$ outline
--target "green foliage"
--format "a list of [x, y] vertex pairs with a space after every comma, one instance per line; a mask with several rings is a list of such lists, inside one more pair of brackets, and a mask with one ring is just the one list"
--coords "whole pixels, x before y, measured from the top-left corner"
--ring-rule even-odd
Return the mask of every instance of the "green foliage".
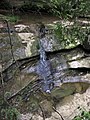
[[50, 0], [51, 8], [52, 8], [51, 11], [56, 14], [59, 15], [61, 16], [59, 17], [65, 18], [69, 17], [70, 18], [75, 18], [76, 17], [89, 15], [90, 11], [90, 1], [88, 0], [84, 1], [86, 0]]
[[59, 23], [57, 24], [56, 25], [56, 29], [55, 27], [54, 32], [60, 43], [60, 45], [61, 43], [63, 47], [64, 46], [73, 47], [80, 43], [82, 43], [85, 39], [85, 38], [87, 35], [88, 31], [90, 31], [87, 27], [83, 28], [85, 27], [82, 27], [76, 23], [75, 23], [72, 25], [70, 25], [66, 26]]
[[20, 114], [16, 108], [9, 107], [5, 109], [2, 109], [1, 112], [1, 117], [6, 119], [7, 120], [17, 120], [19, 115]]
[[0, 0], [0, 9], [4, 9], [8, 10], [12, 8], [12, 7], [9, 1], [7, 0]]
[[0, 120], [18, 120], [20, 114], [18, 110], [15, 108], [11, 106], [10, 105], [7, 101], [6, 98], [9, 94], [10, 96], [10, 94], [9, 92], [5, 93], [4, 97], [5, 95], [5, 98], [2, 97], [4, 96], [1, 96], [0, 101]]
[[19, 16], [13, 15], [6, 15], [8, 16], [0, 14], [0, 20], [2, 21], [6, 20], [10, 22], [15, 23], [19, 21], [19, 19], [20, 21]]
[[36, 0], [32, 1], [32, 0], [25, 3], [25, 4], [21, 6], [19, 10], [23, 12], [37, 12], [35, 13], [46, 12], [47, 11], [48, 13], [48, 9], [49, 7], [46, 2], [47, 1], [41, 0], [34, 1]]
[[19, 21], [19, 16], [13, 15], [8, 15], [10, 16], [6, 16], [6, 19], [10, 22], [11, 22], [15, 23]]
[[61, 18], [75, 18], [81, 16], [85, 16], [89, 15], [90, 11], [90, 1], [88, 0], [47, 0], [49, 1], [45, 0], [30, 0], [32, 1], [24, 2], [26, 3], [22, 6], [21, 6], [20, 10], [22, 11], [31, 12], [36, 12], [41, 13], [45, 12], [46, 13], [50, 13], [60, 17]]
[[82, 113], [80, 115], [76, 116], [75, 117], [73, 120], [90, 120], [90, 112], [86, 111], [82, 111]]
[[[90, 0], [28, 0], [26, 1], [25, 1], [23, 5], [19, 8], [20, 11], [25, 12], [29, 12], [44, 13], [42, 12], [47, 13], [51, 13], [60, 17], [61, 18], [75, 18], [81, 16], [85, 16], [89, 15], [90, 11]], [[11, 4], [10, 1], [5, 0], [1, 0], [0, 5], [0, 9], [12, 9], [12, 7], [15, 6]]]

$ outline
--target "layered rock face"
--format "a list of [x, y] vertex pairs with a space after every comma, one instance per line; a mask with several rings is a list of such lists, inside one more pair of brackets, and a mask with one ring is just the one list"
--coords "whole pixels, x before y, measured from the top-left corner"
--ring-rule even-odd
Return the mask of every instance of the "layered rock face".
[[[5, 91], [11, 92], [10, 93], [9, 98], [6, 94], [6, 98], [8, 98], [8, 100], [11, 96], [13, 99], [13, 104], [16, 106], [19, 106], [19, 108], [24, 105], [24, 109], [27, 111], [29, 110], [33, 111], [33, 110], [37, 111], [38, 107], [38, 104], [42, 105], [42, 107], [44, 110], [46, 117], [50, 117], [53, 110], [52, 108], [53, 104], [56, 105], [58, 110], [63, 110], [66, 108], [61, 107], [61, 103], [60, 106], [58, 104], [63, 97], [65, 99], [62, 101], [62, 105], [64, 104], [66, 97], [66, 96], [71, 95], [69, 99], [73, 97], [72, 94], [76, 93], [83, 93], [88, 88], [90, 81], [90, 54], [85, 52], [82, 47], [77, 45], [77, 47], [73, 48], [68, 48], [67, 50], [67, 46], [61, 46], [61, 45], [56, 38], [50, 31], [46, 31], [46, 36], [43, 38], [42, 43], [44, 49], [46, 53], [48, 60], [52, 66], [52, 70], [54, 83], [55, 85], [50, 94], [45, 94], [47, 93], [41, 94], [43, 93], [39, 91], [43, 84], [40, 83], [40, 75], [39, 77], [37, 73], [28, 73], [28, 68], [32, 71], [34, 71], [34, 67], [37, 66], [38, 61], [40, 60], [39, 53], [39, 47], [38, 42], [39, 44], [39, 39], [37, 35], [38, 30], [36, 25], [25, 25], [19, 24], [21, 25], [10, 26], [11, 32], [11, 37], [12, 43], [10, 43], [10, 39], [8, 35], [8, 31], [7, 27], [3, 25], [3, 27], [1, 24], [0, 46], [0, 50], [1, 58], [0, 60], [3, 65], [3, 73], [5, 84]], [[26, 107], [24, 102], [22, 103], [21, 103], [20, 99], [26, 100], [27, 102]], [[13, 53], [15, 61], [13, 61], [12, 53], [11, 48], [13, 51]], [[66, 120], [67, 116], [64, 115], [64, 111], [62, 113]], [[21, 98], [17, 98], [17, 97], [20, 93], [21, 97], [19, 96]], [[2, 64], [1, 65], [1, 73], [2, 71]], [[25, 111], [21, 109], [22, 113]], [[76, 97], [78, 96], [80, 95], [76, 94]], [[47, 110], [49, 114], [47, 114], [46, 116]], [[45, 71], [43, 70], [43, 72], [47, 72]], [[16, 104], [14, 104], [15, 101]], [[67, 105], [64, 106], [67, 107]], [[11, 47], [12, 44], [12, 49]]]

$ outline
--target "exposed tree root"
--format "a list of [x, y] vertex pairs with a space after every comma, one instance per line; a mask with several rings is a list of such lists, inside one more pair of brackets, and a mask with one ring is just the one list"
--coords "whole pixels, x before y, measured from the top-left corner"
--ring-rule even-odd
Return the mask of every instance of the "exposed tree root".
[[60, 115], [60, 111], [59, 113], [53, 106], [53, 110], [60, 116], [62, 120], [65, 120], [61, 114]]

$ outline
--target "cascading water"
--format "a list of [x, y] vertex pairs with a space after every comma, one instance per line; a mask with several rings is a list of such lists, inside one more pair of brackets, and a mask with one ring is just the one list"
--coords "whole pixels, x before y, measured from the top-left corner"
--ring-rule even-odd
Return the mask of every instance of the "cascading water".
[[46, 52], [45, 51], [44, 47], [42, 43], [43, 39], [45, 36], [45, 27], [42, 23], [39, 29], [39, 39], [40, 37], [39, 43], [40, 51], [39, 49], [40, 55], [40, 59], [36, 67], [36, 72], [41, 78], [42, 80], [43, 78], [42, 85], [42, 90], [45, 92], [50, 93], [50, 92], [53, 88], [54, 87], [53, 78], [51, 70], [51, 65], [49, 60], [47, 60]]
[[[41, 90], [47, 93], [50, 93], [53, 88], [55, 87], [59, 87], [64, 83], [70, 83], [81, 82], [85, 82], [90, 83], [89, 81], [83, 80], [82, 81], [82, 77], [70, 77], [72, 76], [68, 77], [69, 76], [65, 77], [64, 74], [68, 74], [67, 73], [67, 72], [65, 73], [65, 71], [62, 72], [62, 69], [66, 69], [66, 72], [67, 70], [69, 71], [71, 70], [66, 68], [68, 68], [67, 65], [66, 61], [60, 56], [60, 59], [62, 64], [58, 64], [60, 65], [58, 67], [60, 68], [55, 69], [55, 72], [54, 69], [53, 70], [52, 66], [49, 60], [47, 60], [47, 58], [45, 50], [43, 43], [43, 40], [45, 40], [45, 26], [43, 25], [41, 25], [39, 31], [39, 45], [40, 49], [39, 50], [40, 55], [40, 59], [37, 63], [37, 65], [33, 67], [29, 67], [26, 71], [28, 72], [26, 73], [33, 73], [31, 72], [38, 74], [40, 79], [40, 85], [41, 83], [40, 88]], [[61, 71], [63, 74], [63, 76], [62, 74], [61, 76]]]
[[42, 92], [43, 91], [47, 93], [50, 93], [54, 86], [53, 78], [51, 67], [50, 61], [48, 60], [47, 59], [46, 53], [44, 47], [42, 43], [43, 43], [42, 40], [43, 42], [43, 38], [45, 38], [45, 26], [43, 25], [41, 25], [39, 29], [39, 47], [40, 47], [39, 51], [40, 55], [40, 59], [38, 63], [37, 62], [37, 66], [33, 67], [29, 67], [26, 71], [28, 72], [26, 73], [32, 73], [33, 72], [39, 75], [40, 79], [42, 80], [41, 85]]
[[42, 43], [43, 38], [41, 38], [39, 43], [40, 49], [40, 61], [38, 63], [37, 68], [36, 66], [37, 75], [38, 73], [41, 78], [42, 80], [43, 78], [42, 90], [46, 92], [50, 93], [51, 89], [52, 89], [54, 84], [53, 83], [53, 78], [51, 70], [51, 65], [49, 61], [50, 60], [47, 60], [46, 54], [43, 46]]

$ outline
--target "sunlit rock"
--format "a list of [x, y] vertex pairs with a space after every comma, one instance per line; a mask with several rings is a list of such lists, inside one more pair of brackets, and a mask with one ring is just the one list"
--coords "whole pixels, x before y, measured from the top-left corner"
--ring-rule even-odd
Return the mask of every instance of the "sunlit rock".
[[90, 57], [86, 57], [88, 58], [83, 58], [83, 59], [70, 62], [69, 61], [70, 68], [78, 68], [83, 67], [90, 68]]
[[29, 26], [21, 24], [17, 25], [14, 26], [16, 32], [29, 32]]

